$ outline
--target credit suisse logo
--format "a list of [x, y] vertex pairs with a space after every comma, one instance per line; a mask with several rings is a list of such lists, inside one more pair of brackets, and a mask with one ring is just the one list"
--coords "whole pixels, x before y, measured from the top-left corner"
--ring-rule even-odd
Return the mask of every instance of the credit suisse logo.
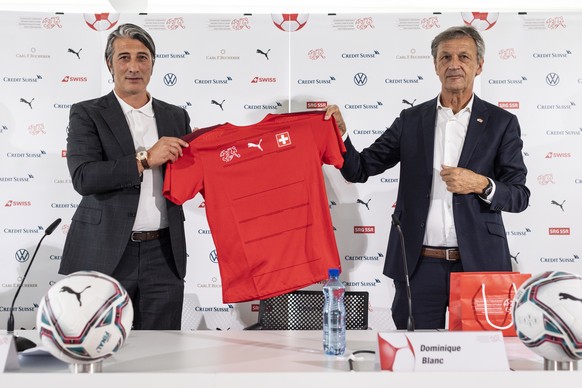
[[568, 102], [570, 103], [550, 104], [538, 104], [536, 105], [536, 109], [541, 110], [572, 110], [576, 107], [576, 103], [572, 101]]
[[488, 82], [491, 85], [520, 85], [524, 84], [527, 79], [524, 75], [519, 78], [509, 79], [489, 79]]
[[347, 287], [376, 287], [376, 286], [381, 284], [380, 280], [376, 278], [371, 281], [345, 281], [344, 284]]
[[230, 83], [234, 79], [230, 76], [226, 76], [225, 78], [221, 79], [196, 79], [194, 80], [194, 84], [199, 85], [226, 85]]
[[341, 58], [344, 59], [373, 59], [379, 56], [380, 56], [380, 52], [378, 50], [374, 50], [370, 52], [343, 53], [341, 54]]
[[374, 103], [370, 103], [350, 104], [344, 104], [344, 109], [351, 110], [375, 110], [379, 109], [383, 107], [383, 103], [381, 101], [377, 101]]
[[575, 263], [580, 259], [578, 255], [574, 253], [573, 257], [542, 257], [540, 258], [540, 262], [545, 263]]
[[6, 156], [9, 158], [40, 158], [46, 155], [46, 151], [42, 150], [41, 149], [38, 153], [32, 152], [17, 152], [19, 153], [13, 152], [7, 152]]
[[43, 79], [44, 78], [40, 75], [37, 75], [33, 76], [18, 77], [10, 76], [6, 76], [2, 77], [3, 82], [12, 83], [36, 83]]
[[185, 59], [189, 56], [191, 55], [189, 51], [185, 50], [183, 52], [169, 53], [156, 53], [156, 60], [159, 59]]
[[333, 76], [329, 76], [328, 78], [316, 79], [298, 79], [297, 82], [300, 85], [315, 85], [313, 84], [320, 85], [331, 85], [333, 81], [336, 81], [336, 78]]
[[561, 129], [550, 129], [546, 130], [546, 135], [551, 136], [578, 136], [582, 135], [582, 128], [579, 128], [574, 130], [568, 129], [565, 130]]
[[282, 107], [283, 105], [279, 102], [277, 102], [273, 104], [244, 104], [243, 108], [246, 110], [276, 110]]
[[380, 253], [379, 252], [377, 256], [364, 255], [352, 256], [348, 255], [344, 256], [344, 260], [347, 261], [379, 261], [384, 255]]
[[17, 182], [32, 182], [33, 178], [35, 177], [31, 174], [26, 175], [28, 176], [0, 176], [0, 182], [12, 182], [10, 183]]
[[530, 228], [526, 228], [522, 230], [510, 230], [506, 231], [506, 235], [509, 237], [524, 237], [531, 233], [531, 229]]
[[573, 51], [569, 50], [565, 50], [564, 52], [548, 52], [542, 53], [536, 52], [532, 53], [532, 57], [535, 59], [565, 59], [571, 56]]

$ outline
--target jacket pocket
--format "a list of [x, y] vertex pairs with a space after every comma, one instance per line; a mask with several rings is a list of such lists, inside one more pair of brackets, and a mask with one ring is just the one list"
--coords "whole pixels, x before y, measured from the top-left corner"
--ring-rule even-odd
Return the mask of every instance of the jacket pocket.
[[94, 224], [98, 224], [101, 222], [102, 210], [84, 207], [79, 206], [73, 216], [71, 220], [87, 223]]
[[506, 238], [506, 232], [504, 227], [502, 224], [494, 223], [486, 223], [486, 225], [490, 234], [496, 235], [501, 237]]

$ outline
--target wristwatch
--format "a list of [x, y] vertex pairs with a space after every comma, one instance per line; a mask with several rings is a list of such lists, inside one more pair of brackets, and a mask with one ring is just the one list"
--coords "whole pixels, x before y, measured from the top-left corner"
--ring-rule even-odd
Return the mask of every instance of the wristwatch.
[[487, 197], [491, 194], [493, 187], [493, 185], [490, 179], [488, 178], [487, 177], [488, 182], [487, 186], [483, 189], [482, 193], [478, 195], [483, 199], [487, 199]]
[[141, 162], [141, 164], [145, 170], [150, 168], [149, 164], [147, 160], [148, 156], [148, 152], [144, 150], [145, 151], [141, 151], [136, 154], [136, 159]]

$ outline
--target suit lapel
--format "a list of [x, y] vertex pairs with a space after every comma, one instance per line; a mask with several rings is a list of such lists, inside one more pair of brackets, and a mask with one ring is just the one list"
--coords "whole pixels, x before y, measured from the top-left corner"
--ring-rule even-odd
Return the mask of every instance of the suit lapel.
[[434, 143], [435, 139], [436, 108], [437, 99], [436, 98], [425, 106], [425, 111], [421, 113], [422, 120], [421, 121], [422, 141], [424, 142], [425, 156], [425, 164], [428, 176], [433, 174]]
[[135, 148], [130, 130], [120, 105], [113, 92], [111, 92], [103, 98], [101, 106], [102, 107], [101, 114], [103, 118], [109, 127], [109, 128], [119, 143], [124, 153], [128, 155], [135, 153]]
[[466, 167], [477, 145], [484, 135], [487, 125], [489, 114], [481, 99], [475, 96], [466, 136], [461, 154], [458, 163], [458, 167]]
[[153, 99], [152, 104], [153, 107], [158, 134], [158, 138], [161, 138], [163, 136], [175, 136], [172, 132], [172, 125], [167, 125], [173, 121], [171, 116], [162, 104], [161, 104], [155, 99]]

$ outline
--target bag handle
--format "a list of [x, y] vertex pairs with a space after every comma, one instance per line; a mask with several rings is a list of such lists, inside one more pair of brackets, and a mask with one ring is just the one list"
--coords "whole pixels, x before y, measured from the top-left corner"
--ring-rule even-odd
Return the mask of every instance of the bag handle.
[[[484, 313], [487, 323], [494, 328], [498, 330], [505, 330], [510, 328], [513, 324], [513, 320], [506, 326], [498, 326], [492, 323], [488, 315], [488, 310], [486, 296], [485, 288], [485, 284], [483, 282], [482, 284], [482, 295], [484, 303]], [[517, 289], [515, 283], [511, 283], [514, 291], [514, 296], [516, 295], [517, 291]], [[511, 310], [510, 313], [511, 315]]]

